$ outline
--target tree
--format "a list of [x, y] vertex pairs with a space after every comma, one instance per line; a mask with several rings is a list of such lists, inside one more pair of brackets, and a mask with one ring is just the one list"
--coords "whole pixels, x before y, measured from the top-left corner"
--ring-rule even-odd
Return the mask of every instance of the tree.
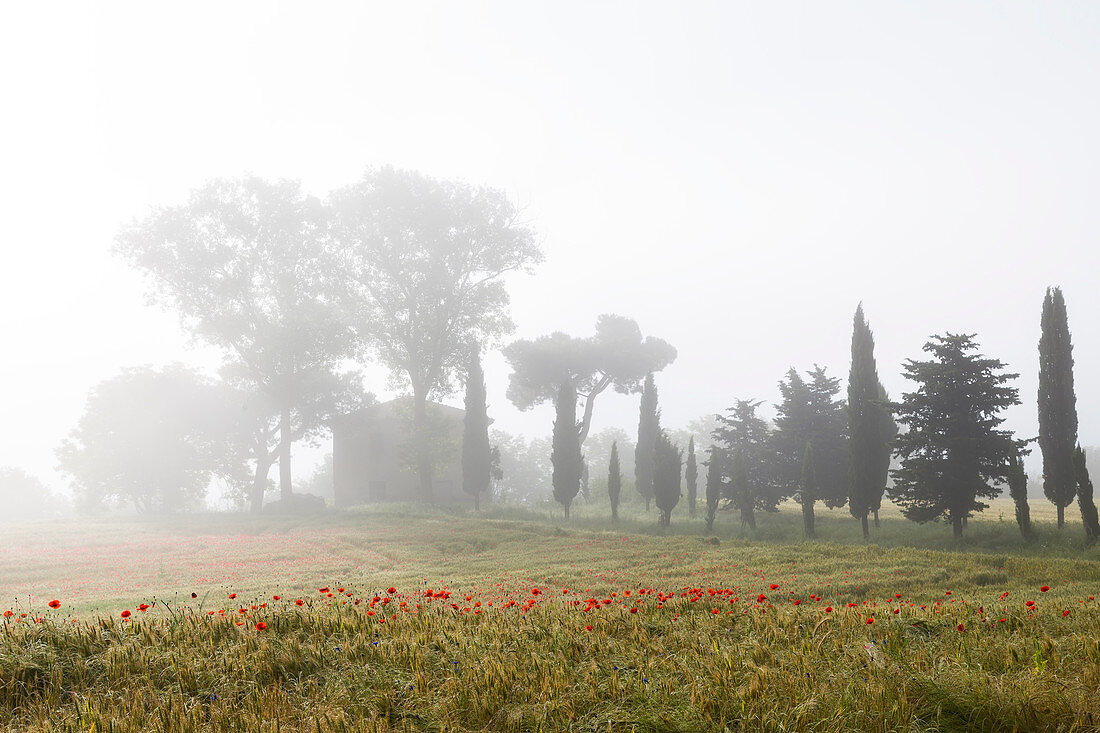
[[1074, 471], [1074, 450], [1077, 443], [1078, 424], [1074, 391], [1072, 346], [1064, 299], [1060, 288], [1047, 288], [1042, 310], [1039, 349], [1039, 383], [1038, 396], [1039, 444], [1043, 458], [1043, 486], [1045, 495], [1057, 508], [1059, 529], [1064, 528], [1064, 510], [1078, 494]]
[[734, 406], [726, 411], [730, 414], [717, 416], [719, 425], [714, 434], [715, 440], [731, 458], [730, 465], [730, 485], [732, 505], [740, 510], [743, 523], [755, 528], [755, 510], [775, 512], [782, 498], [782, 486], [774, 477], [774, 462], [770, 460], [773, 453], [767, 424], [755, 412], [760, 403], [752, 400], [737, 400]]
[[239, 480], [246, 471], [244, 443], [248, 436], [241, 434], [237, 420], [238, 406], [227, 400], [227, 392], [195, 372], [176, 364], [157, 371], [147, 368], [129, 369], [93, 388], [78, 425], [57, 450], [60, 468], [71, 477], [80, 508], [94, 512], [106, 502], [127, 501], [141, 513], [182, 511], [199, 506], [214, 475]]
[[620, 464], [617, 446], [617, 442], [613, 442], [609, 463], [608, 484], [608, 490], [613, 521], [618, 521], [618, 509], [622, 483]]
[[[226, 350], [230, 371], [247, 383], [247, 390], [262, 393], [274, 408], [277, 423], [267, 442], [276, 440], [282, 497], [291, 495], [291, 445], [295, 440], [324, 432], [329, 418], [362, 397], [357, 375], [339, 371], [339, 365], [351, 350], [350, 334], [333, 307], [335, 265], [326, 246], [327, 217], [320, 201], [303, 193], [297, 181], [268, 182], [256, 177], [214, 180], [192, 193], [187, 205], [157, 208], [150, 215], [123, 228], [117, 238], [117, 253], [153, 278], [158, 301], [176, 306], [185, 325], [199, 338]], [[255, 452], [256, 465], [255, 488], [265, 486], [270, 442]], [[305, 392], [323, 385], [328, 390], [310, 410], [301, 409]], [[259, 511], [263, 495], [253, 497], [253, 510]]]
[[1086, 533], [1086, 540], [1089, 545], [1095, 544], [1100, 538], [1100, 523], [1093, 495], [1093, 488], [1086, 462], [1086, 456], [1080, 445], [1076, 445], [1073, 456], [1078, 500]]
[[0, 503], [3, 521], [34, 520], [63, 515], [71, 512], [71, 507], [64, 497], [54, 493], [38, 478], [17, 467], [0, 467]]
[[689, 439], [685, 471], [685, 481], [687, 487], [689, 514], [689, 518], [695, 518], [696, 514], [697, 494], [698, 470], [695, 452], [694, 437], [692, 434]]
[[640, 413], [637, 442], [635, 448], [635, 485], [637, 490], [645, 500], [646, 512], [649, 512], [650, 502], [654, 496], [653, 477], [653, 449], [656, 442], [658, 427], [657, 401], [658, 397], [652, 374], [646, 375], [640, 403]]
[[585, 401], [580, 431], [582, 445], [588, 436], [596, 398], [609, 387], [622, 394], [635, 394], [642, 390], [642, 381], [648, 375], [662, 370], [676, 358], [676, 349], [659, 338], [643, 337], [637, 323], [632, 319], [612, 314], [603, 314], [597, 319], [595, 335], [588, 338], [577, 338], [558, 332], [532, 340], [522, 340], [511, 343], [503, 352], [512, 368], [507, 396], [520, 410], [528, 410], [538, 404], [554, 399], [563, 379], [571, 380], [580, 398]]
[[[842, 507], [847, 500], [847, 461], [848, 457], [846, 405], [843, 401], [835, 399], [840, 390], [839, 379], [829, 377], [824, 368], [816, 366], [807, 374], [811, 380], [806, 383], [792, 367], [779, 385], [782, 401], [777, 405], [776, 430], [771, 436], [774, 455], [774, 476], [782, 496], [797, 496], [802, 506], [807, 532], [811, 535], [814, 522], [814, 504], [820, 498], [831, 508]], [[805, 491], [803, 485], [804, 460], [807, 444], [813, 442], [814, 491]]]
[[718, 507], [723, 491], [723, 476], [726, 472], [721, 449], [713, 445], [710, 449], [710, 456], [707, 462], [707, 475], [705, 491], [706, 507], [706, 532], [713, 532], [713, 525]]
[[815, 518], [813, 508], [813, 501], [817, 491], [814, 463], [815, 459], [812, 444], [807, 441], [803, 457], [800, 486], [799, 491], [803, 512], [805, 535], [811, 538], [815, 536]]
[[899, 421], [909, 429], [896, 438], [901, 467], [896, 471], [891, 496], [907, 518], [920, 522], [943, 518], [952, 524], [955, 539], [961, 538], [965, 519], [988, 506], [980, 500], [997, 496], [1007, 476], [1007, 468], [1025, 442], [1013, 440], [1010, 433], [997, 427], [1005, 421], [997, 413], [1019, 403], [1018, 390], [1005, 384], [1019, 375], [1000, 373], [1005, 364], [979, 355], [972, 334], [933, 335], [923, 348], [934, 357], [928, 361], [906, 360], [904, 377], [918, 383], [917, 391], [904, 394], [902, 402], [896, 406]]
[[880, 527], [879, 512], [888, 481], [894, 442], [898, 433], [898, 427], [889, 409], [890, 402], [888, 394], [880, 381], [878, 388], [878, 400], [873, 413], [876, 418], [873, 427], [875, 438], [873, 445], [875, 490], [871, 496], [870, 512], [871, 511], [875, 528]]
[[653, 467], [654, 495], [659, 514], [658, 524], [662, 526], [670, 526], [671, 512], [681, 497], [682, 451], [673, 444], [666, 431], [659, 426], [654, 446]]
[[463, 490], [474, 497], [475, 511], [479, 510], [480, 495], [489, 489], [491, 474], [491, 451], [488, 434], [489, 420], [487, 413], [486, 392], [479, 351], [475, 349], [471, 351], [466, 383], [465, 408], [462, 445], [462, 464]]
[[1030, 537], [1032, 533], [1030, 521], [1030, 512], [1027, 497], [1027, 484], [1028, 478], [1025, 472], [1021, 451], [1011, 457], [1007, 473], [1007, 482], [1010, 494], [1015, 506], [1015, 516], [1022, 535], [1026, 538]]
[[503, 476], [495, 482], [496, 497], [521, 503], [534, 504], [552, 496], [550, 481], [553, 469], [550, 459], [552, 451], [552, 441], [550, 437], [538, 437], [528, 440], [523, 435], [515, 436], [494, 428], [490, 435], [491, 441], [500, 453], [499, 467]]
[[[347, 281], [343, 300], [364, 353], [374, 353], [391, 371], [393, 386], [411, 388], [417, 443], [426, 424], [428, 400], [453, 393], [454, 378], [462, 373], [471, 344], [492, 344], [515, 327], [507, 314], [509, 299], [503, 279], [505, 273], [528, 270], [542, 259], [532, 231], [519, 223], [517, 212], [502, 192], [451, 181], [439, 181], [416, 172], [387, 167], [367, 171], [360, 181], [330, 194], [334, 220], [333, 235], [339, 245], [342, 277]], [[431, 501], [432, 464], [424, 454], [417, 469], [421, 498]]]
[[551, 459], [553, 467], [552, 481], [554, 498], [564, 507], [565, 516], [568, 520], [571, 503], [579, 491], [582, 469], [583, 457], [581, 453], [576, 412], [576, 394], [570, 381], [566, 380], [562, 384], [556, 404], [556, 416], [553, 427], [553, 449]]
[[880, 503], [887, 476], [883, 470], [884, 456], [886, 471], [889, 467], [890, 447], [885, 441], [888, 407], [882, 403], [882, 393], [874, 356], [874, 339], [860, 303], [854, 317], [848, 392], [849, 453], [848, 458], [849, 490], [849, 509], [851, 514], [861, 521], [864, 538], [869, 538], [868, 516]]

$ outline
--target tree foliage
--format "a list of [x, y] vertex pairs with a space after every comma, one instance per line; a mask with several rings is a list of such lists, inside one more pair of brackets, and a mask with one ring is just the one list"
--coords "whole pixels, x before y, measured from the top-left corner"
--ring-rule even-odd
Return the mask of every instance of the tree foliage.
[[518, 409], [525, 410], [555, 398], [562, 380], [569, 379], [585, 405], [580, 430], [581, 443], [585, 442], [590, 428], [596, 397], [610, 387], [620, 394], [634, 394], [641, 391], [644, 378], [649, 374], [662, 370], [676, 358], [676, 350], [664, 340], [650, 336], [643, 338], [638, 324], [632, 319], [612, 314], [603, 314], [597, 319], [595, 335], [587, 338], [573, 337], [559, 331], [533, 340], [518, 340], [504, 349], [504, 354], [512, 368], [507, 396]]
[[697, 461], [695, 453], [694, 435], [689, 438], [685, 469], [685, 481], [687, 488], [687, 497], [689, 513], [689, 518], [695, 518], [696, 514], [698, 471]]
[[723, 494], [723, 478], [727, 473], [721, 448], [711, 445], [709, 459], [706, 463], [707, 467], [707, 473], [705, 490], [706, 512], [705, 518], [707, 532], [713, 531], [713, 525], [721, 498]]
[[[428, 400], [451, 394], [473, 344], [492, 344], [514, 327], [508, 313], [509, 299], [503, 276], [508, 272], [525, 271], [542, 259], [532, 231], [520, 223], [517, 212], [502, 192], [451, 181], [440, 181], [416, 172], [387, 167], [366, 172], [360, 181], [332, 193], [333, 236], [338, 245], [343, 288], [339, 295], [365, 353], [376, 355], [391, 371], [392, 386], [411, 388], [414, 410], [414, 436], [423, 432]], [[417, 471], [422, 499], [431, 500], [432, 468], [425, 452]]]
[[961, 536], [965, 519], [988, 506], [980, 500], [997, 497], [999, 486], [1007, 477], [1008, 466], [1024, 444], [1013, 439], [1008, 431], [997, 428], [1005, 420], [998, 414], [1008, 407], [1019, 404], [1018, 390], [1006, 384], [1019, 375], [1002, 373], [1003, 362], [979, 355], [972, 334], [933, 335], [923, 348], [934, 357], [928, 361], [906, 360], [903, 374], [918, 385], [916, 391], [905, 394], [896, 408], [899, 422], [909, 429], [897, 437], [897, 449], [902, 461], [890, 494], [907, 518], [921, 522], [942, 518], [952, 524], [956, 539]]
[[774, 478], [771, 441], [767, 424], [755, 412], [760, 403], [752, 400], [737, 400], [725, 415], [718, 415], [718, 426], [714, 434], [715, 440], [730, 457], [730, 481], [728, 485], [733, 505], [740, 510], [743, 523], [755, 528], [755, 511], [777, 512], [779, 503], [782, 499], [782, 487]]
[[1074, 470], [1074, 452], [1077, 441], [1078, 424], [1073, 379], [1072, 345], [1064, 299], [1060, 288], [1047, 288], [1042, 310], [1039, 349], [1039, 381], [1038, 396], [1039, 444], [1043, 458], [1043, 486], [1045, 495], [1058, 509], [1058, 528], [1064, 527], [1064, 510], [1078, 493]]
[[608, 491], [613, 521], [618, 521], [618, 508], [620, 499], [622, 484], [621, 470], [617, 444], [617, 442], [613, 442], [609, 461], [608, 478]]
[[147, 368], [129, 369], [93, 388], [78, 425], [57, 451], [61, 469], [71, 477], [79, 509], [93, 512], [110, 503], [129, 502], [140, 512], [176, 512], [200, 507], [212, 478], [217, 475], [229, 481], [245, 481], [248, 433], [242, 430], [241, 410], [229, 391], [178, 364], [157, 371]]
[[671, 513], [681, 497], [682, 452], [670, 439], [668, 433], [658, 426], [657, 435], [654, 446], [653, 466], [654, 498], [659, 511], [659, 524], [666, 527], [670, 525]]
[[[281, 490], [284, 497], [292, 493], [290, 451], [295, 438], [323, 432], [338, 402], [354, 402], [360, 390], [356, 376], [340, 371], [340, 362], [351, 353], [351, 335], [333, 306], [335, 264], [327, 245], [327, 216], [320, 200], [304, 194], [296, 181], [271, 182], [252, 176], [233, 180], [217, 179], [194, 191], [185, 205], [157, 208], [150, 215], [123, 228], [117, 238], [117, 251], [129, 262], [153, 277], [156, 300], [175, 307], [187, 327], [199, 338], [227, 351], [228, 371], [247, 383], [247, 390], [264, 394], [274, 409], [277, 423]], [[257, 466], [256, 486], [266, 484], [269, 444], [255, 451]], [[313, 397], [329, 403], [324, 409], [303, 409], [302, 401], [312, 389]], [[330, 391], [327, 395], [316, 392], [320, 384]], [[252, 503], [258, 511], [263, 494]]]
[[849, 447], [848, 463], [849, 509], [853, 516], [861, 521], [864, 537], [869, 537], [868, 514], [877, 511], [886, 483], [890, 457], [893, 421], [884, 400], [885, 394], [881, 387], [874, 355], [874, 339], [860, 303], [854, 316], [847, 404]]
[[489, 490], [492, 470], [491, 462], [492, 458], [488, 432], [490, 422], [487, 414], [486, 391], [479, 350], [472, 349], [467, 373], [462, 445], [462, 470], [463, 490], [474, 497], [475, 510], [479, 510], [480, 496]]
[[659, 427], [657, 402], [658, 397], [652, 374], [646, 374], [640, 402], [640, 412], [637, 442], [635, 448], [635, 486], [639, 494], [644, 498], [647, 512], [649, 511], [650, 502], [654, 496], [653, 453]]
[[1015, 517], [1022, 535], [1026, 538], [1030, 537], [1032, 533], [1030, 518], [1030, 510], [1027, 497], [1027, 484], [1028, 480], [1023, 463], [1023, 451], [1019, 451], [1010, 458], [1006, 479], [1011, 497], [1014, 503], [1015, 511]]
[[582, 471], [583, 457], [581, 453], [576, 414], [576, 394], [570, 381], [566, 380], [562, 383], [556, 403], [556, 416], [553, 427], [553, 447], [551, 459], [553, 470], [552, 478], [553, 494], [555, 500], [563, 506], [566, 518], [569, 517], [570, 506], [579, 491]]
[[1078, 501], [1086, 533], [1087, 544], [1095, 544], [1100, 538], [1100, 521], [1094, 499], [1093, 488], [1086, 462], [1086, 456], [1080, 445], [1076, 445], [1073, 456]]

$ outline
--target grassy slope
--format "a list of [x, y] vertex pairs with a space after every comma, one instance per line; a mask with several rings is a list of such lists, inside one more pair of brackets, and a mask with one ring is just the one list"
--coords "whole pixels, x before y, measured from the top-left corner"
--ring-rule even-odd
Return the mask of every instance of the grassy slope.
[[[755, 539], [724, 515], [715, 546], [682, 517], [665, 537], [634, 510], [615, 528], [583, 505], [569, 526], [518, 510], [491, 509], [489, 520], [412, 507], [388, 507], [305, 520], [197, 517], [168, 522], [138, 520], [11, 527], [0, 545], [0, 599], [44, 623], [9, 622], [0, 643], [0, 722], [12, 728], [218, 729], [275, 727], [332, 729], [587, 729], [612, 730], [805, 729], [832, 730], [1070, 730], [1100, 726], [1100, 614], [1086, 598], [1100, 591], [1100, 554], [1081, 548], [1075, 526], [1059, 533], [1042, 524], [1038, 541], [1024, 545], [1011, 522], [973, 520], [964, 552], [953, 549], [945, 526], [914, 526], [888, 511], [872, 545], [864, 545], [847, 515], [821, 513], [819, 542], [802, 542], [797, 512], [764, 517]], [[395, 602], [367, 616], [368, 599], [393, 584]], [[638, 595], [639, 588], [669, 592], [703, 588], [698, 600]], [[524, 605], [534, 586], [543, 591], [533, 608], [501, 608], [510, 599]], [[344, 606], [316, 591], [347, 587]], [[452, 592], [446, 602], [424, 600], [426, 588]], [[586, 613], [587, 598], [612, 600]], [[52, 596], [64, 602], [57, 612], [44, 607]], [[120, 621], [122, 608], [132, 609], [135, 621]], [[166, 600], [141, 614], [136, 605]], [[403, 599], [412, 613], [392, 611]]]

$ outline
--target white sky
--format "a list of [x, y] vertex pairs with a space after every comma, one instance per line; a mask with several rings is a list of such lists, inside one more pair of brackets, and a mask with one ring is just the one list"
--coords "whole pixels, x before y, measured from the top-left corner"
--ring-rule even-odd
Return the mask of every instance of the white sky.
[[[367, 165], [390, 164], [505, 189], [538, 232], [547, 263], [511, 288], [519, 338], [558, 330], [587, 336], [600, 312], [620, 312], [679, 348], [679, 359], [657, 378], [666, 423], [677, 427], [747, 396], [774, 402], [784, 370], [822, 364], [846, 378], [852, 312], [861, 299], [875, 332], [880, 375], [893, 396], [908, 388], [899, 370], [933, 332], [975, 331], [984, 351], [1020, 371], [1021, 406], [1012, 410], [1009, 427], [1035, 435], [1036, 348], [1041, 301], [1047, 284], [1064, 287], [1074, 339], [1081, 439], [1100, 444], [1100, 352], [1097, 233], [1100, 228], [1100, 5], [1093, 3], [875, 2], [860, 3], [217, 3], [5, 4], [0, 11], [0, 334], [6, 347], [0, 363], [0, 465], [17, 465], [58, 486], [53, 451], [79, 419], [88, 389], [127, 366], [178, 361], [213, 369], [218, 353], [189, 345], [174, 315], [145, 306], [143, 280], [109, 252], [119, 225], [154, 205], [178, 203], [207, 178], [243, 174], [298, 178], [318, 196], [356, 179]], [[499, 355], [487, 364], [491, 409], [499, 427], [532, 435], [550, 431], [550, 408], [520, 414], [504, 398], [508, 370]], [[606, 394], [597, 405], [594, 429], [637, 426], [637, 399]], [[302, 451], [295, 473], [308, 476], [318, 452]]]

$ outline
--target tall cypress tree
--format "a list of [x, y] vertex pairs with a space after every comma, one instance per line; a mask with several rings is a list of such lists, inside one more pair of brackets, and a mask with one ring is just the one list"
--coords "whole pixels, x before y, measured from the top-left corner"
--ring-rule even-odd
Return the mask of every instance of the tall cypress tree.
[[489, 419], [487, 415], [486, 392], [479, 350], [473, 349], [467, 373], [465, 403], [465, 413], [463, 422], [462, 471], [463, 490], [474, 497], [475, 510], [479, 510], [480, 494], [488, 490], [491, 476], [491, 452], [488, 434]]
[[659, 426], [654, 448], [654, 492], [655, 502], [660, 513], [658, 523], [666, 527], [670, 525], [671, 512], [680, 499], [681, 493], [682, 451], [673, 443], [664, 429]]
[[875, 489], [872, 493], [870, 509], [873, 516], [873, 523], [876, 528], [880, 526], [879, 514], [889, 475], [890, 463], [894, 441], [898, 433], [898, 427], [890, 411], [888, 394], [880, 381], [878, 385], [878, 399], [873, 406], [875, 417], [875, 439], [872, 446], [874, 451], [874, 467]]
[[654, 495], [653, 476], [653, 450], [656, 443], [658, 426], [657, 407], [657, 395], [652, 372], [646, 376], [641, 398], [638, 440], [635, 449], [635, 476], [636, 488], [645, 500], [647, 513]]
[[712, 446], [707, 464], [707, 474], [705, 491], [706, 509], [706, 531], [711, 533], [722, 491], [722, 478], [725, 472], [724, 461], [722, 452], [717, 446]]
[[1027, 476], [1024, 469], [1021, 450], [1017, 452], [1010, 460], [1007, 475], [1007, 479], [1010, 495], [1015, 505], [1015, 515], [1022, 535], [1026, 538], [1031, 536], [1030, 511], [1027, 499]]
[[619, 457], [616, 440], [612, 445], [609, 464], [608, 483], [608, 490], [611, 507], [613, 521], [618, 521], [618, 509], [621, 491], [621, 474]]
[[876, 496], [882, 496], [879, 487], [881, 456], [882, 407], [877, 405], [879, 398], [879, 381], [874, 355], [874, 341], [872, 332], [864, 317], [862, 304], [858, 305], [854, 318], [848, 391], [849, 448], [848, 470], [849, 474], [849, 508], [852, 515], [861, 521], [864, 538], [869, 538], [868, 516], [876, 504]]
[[807, 442], [805, 448], [802, 464], [802, 473], [799, 490], [801, 503], [803, 508], [804, 528], [805, 535], [811, 538], [815, 536], [815, 520], [813, 504], [816, 498], [816, 484], [814, 470], [814, 459], [812, 443]]
[[552, 475], [553, 497], [564, 507], [565, 519], [569, 518], [570, 506], [579, 491], [581, 478], [583, 458], [581, 454], [577, 419], [576, 415], [577, 397], [571, 380], [566, 379], [561, 386], [556, 403], [556, 416], [553, 427], [552, 444]]
[[1087, 539], [1088, 544], [1093, 544], [1100, 540], [1100, 522], [1093, 496], [1093, 487], [1086, 464], [1086, 456], [1080, 445], [1076, 445], [1073, 457], [1077, 487], [1077, 495]]
[[694, 436], [692, 435], [689, 439], [688, 451], [686, 460], [685, 477], [685, 481], [687, 485], [687, 494], [689, 513], [689, 518], [695, 518], [696, 514], [697, 492], [698, 470], [694, 444]]
[[1039, 343], [1039, 382], [1038, 397], [1039, 443], [1043, 458], [1043, 486], [1045, 495], [1057, 507], [1058, 529], [1064, 528], [1064, 510], [1073, 500], [1077, 493], [1077, 484], [1074, 473], [1073, 454], [1077, 439], [1078, 424], [1074, 392], [1072, 347], [1064, 299], [1060, 287], [1047, 288], [1041, 316], [1041, 335]]

